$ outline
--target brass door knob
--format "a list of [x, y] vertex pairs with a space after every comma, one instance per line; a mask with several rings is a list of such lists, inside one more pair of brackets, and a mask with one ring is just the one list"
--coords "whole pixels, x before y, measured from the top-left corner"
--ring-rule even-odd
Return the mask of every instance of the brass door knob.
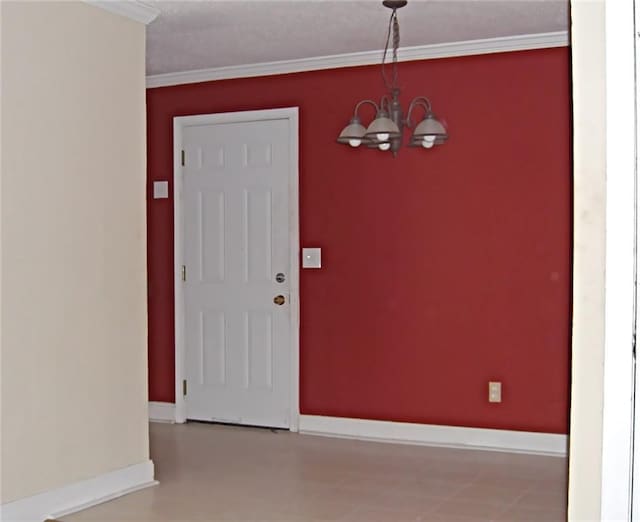
[[273, 302], [277, 305], [283, 305], [285, 302], [285, 297], [282, 295], [278, 295], [274, 297]]

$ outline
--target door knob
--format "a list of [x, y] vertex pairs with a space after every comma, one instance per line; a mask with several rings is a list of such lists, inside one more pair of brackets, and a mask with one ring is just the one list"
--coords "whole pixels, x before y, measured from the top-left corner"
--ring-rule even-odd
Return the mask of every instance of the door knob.
[[285, 302], [285, 297], [282, 295], [278, 295], [274, 297], [273, 302], [277, 305], [283, 305]]

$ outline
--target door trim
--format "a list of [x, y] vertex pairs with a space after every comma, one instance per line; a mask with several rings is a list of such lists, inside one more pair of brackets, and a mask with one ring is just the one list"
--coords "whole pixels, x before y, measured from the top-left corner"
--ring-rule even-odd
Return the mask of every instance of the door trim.
[[291, 360], [290, 397], [290, 431], [297, 432], [299, 428], [299, 355], [300, 347], [299, 254], [299, 180], [298, 107], [173, 117], [173, 141], [174, 145], [173, 158], [174, 240], [175, 368], [175, 423], [185, 423], [187, 418], [187, 401], [182, 392], [182, 381], [186, 377], [185, 362], [186, 349], [185, 342], [185, 298], [181, 272], [181, 267], [184, 263], [184, 225], [183, 186], [181, 162], [181, 151], [183, 147], [183, 128], [194, 125], [200, 125], [278, 120], [287, 120], [289, 124], [290, 148], [289, 194], [290, 252], [290, 290]]
[[634, 412], [634, 359], [633, 348], [635, 333], [635, 265], [637, 258], [635, 245], [636, 235], [635, 224], [637, 208], [636, 193], [636, 160], [635, 39], [634, 0], [605, 2], [605, 19], [604, 44], [605, 48], [606, 136], [605, 265], [604, 350], [602, 434], [601, 520], [631, 520]]

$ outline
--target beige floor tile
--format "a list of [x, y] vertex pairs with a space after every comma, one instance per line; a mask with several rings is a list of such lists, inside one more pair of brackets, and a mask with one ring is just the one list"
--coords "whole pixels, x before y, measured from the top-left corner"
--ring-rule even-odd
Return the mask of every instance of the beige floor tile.
[[566, 518], [567, 459], [491, 452], [376, 443], [300, 435], [281, 431], [190, 423], [186, 425], [151, 424], [151, 453], [160, 485], [146, 489], [63, 518], [63, 522], [169, 522], [260, 521], [283, 522], [346, 521], [433, 522], [526, 521], [549, 522]]
[[532, 489], [524, 493], [522, 497], [518, 499], [516, 505], [521, 508], [528, 509], [535, 509], [540, 507], [551, 506], [559, 510], [566, 510], [567, 502], [567, 491], [564, 485], [555, 490], [541, 489]]
[[432, 514], [444, 518], [444, 519], [456, 517], [461, 518], [474, 518], [477, 520], [491, 520], [505, 512], [509, 506], [501, 503], [493, 502], [466, 501], [453, 498], [446, 501], [437, 508]]
[[[461, 514], [442, 514], [435, 513], [431, 514], [422, 515], [421, 522], [507, 522], [506, 519], [499, 518], [504, 515], [494, 515], [490, 516], [479, 514], [459, 515]], [[519, 522], [518, 518], [517, 519], [509, 520], [509, 522]], [[541, 522], [547, 522], [545, 521], [538, 521]]]
[[566, 510], [544, 509], [528, 509], [515, 506], [494, 519], [494, 522], [566, 522], [567, 518]]
[[447, 497], [452, 496], [459, 490], [473, 483], [473, 479], [464, 477], [459, 480], [437, 476], [431, 473], [429, 476], [423, 477], [403, 485], [402, 488], [407, 494], [424, 494], [429, 495], [434, 494]]
[[408, 510], [396, 510], [380, 508], [362, 508], [357, 510], [349, 516], [347, 520], [351, 522], [418, 522], [422, 521], [422, 517], [421, 513]]
[[356, 508], [353, 503], [342, 501], [337, 501], [332, 498], [327, 498], [319, 497], [311, 499], [293, 499], [289, 502], [273, 508], [278, 510], [278, 516], [281, 516], [283, 520], [307, 520], [311, 521], [322, 520], [332, 521], [347, 520], [350, 514], [354, 512]]
[[457, 501], [474, 503], [484, 503], [498, 505], [504, 507], [514, 505], [524, 494], [528, 490], [517, 484], [498, 486], [486, 484], [479, 480], [461, 489], [452, 497], [452, 501]]

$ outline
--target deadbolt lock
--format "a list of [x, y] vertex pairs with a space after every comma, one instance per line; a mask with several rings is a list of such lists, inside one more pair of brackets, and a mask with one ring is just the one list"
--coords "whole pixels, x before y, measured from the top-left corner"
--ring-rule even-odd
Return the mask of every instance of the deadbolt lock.
[[274, 297], [273, 302], [277, 305], [283, 305], [285, 302], [285, 297], [282, 295], [278, 295]]
[[277, 273], [275, 277], [276, 281], [276, 282], [281, 283], [285, 282], [285, 277], [284, 273]]

